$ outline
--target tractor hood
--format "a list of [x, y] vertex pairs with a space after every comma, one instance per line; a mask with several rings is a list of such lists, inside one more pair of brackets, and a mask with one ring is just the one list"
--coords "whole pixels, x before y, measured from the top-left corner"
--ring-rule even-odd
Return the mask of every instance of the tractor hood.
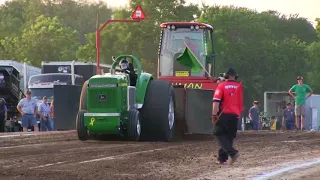
[[113, 74], [107, 73], [108, 74], [100, 75], [96, 75], [90, 78], [88, 82], [88, 87], [94, 87], [92, 86], [99, 87], [110, 87], [111, 83], [114, 87], [121, 86], [127, 86], [127, 83], [129, 78], [127, 74], [121, 73], [117, 74]]
[[95, 113], [119, 113], [126, 109], [127, 93], [127, 88], [129, 84], [129, 79], [127, 74], [105, 74], [103, 75], [96, 75], [90, 78], [88, 82], [87, 93], [87, 107], [88, 112]]

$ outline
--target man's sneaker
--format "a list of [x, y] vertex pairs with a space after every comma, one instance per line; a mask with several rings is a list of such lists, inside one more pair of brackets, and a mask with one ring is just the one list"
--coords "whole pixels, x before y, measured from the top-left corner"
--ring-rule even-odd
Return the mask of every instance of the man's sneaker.
[[234, 156], [229, 159], [228, 160], [228, 164], [231, 165], [235, 162], [240, 155], [238, 154], [240, 153], [236, 153]]

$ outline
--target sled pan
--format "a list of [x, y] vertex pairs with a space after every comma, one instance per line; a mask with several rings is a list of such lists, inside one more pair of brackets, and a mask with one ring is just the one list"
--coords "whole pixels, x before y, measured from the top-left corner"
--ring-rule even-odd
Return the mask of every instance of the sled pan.
[[181, 133], [190, 134], [213, 134], [213, 127], [211, 119], [212, 115], [212, 102], [213, 92], [212, 90], [194, 89], [175, 88], [176, 115], [176, 122], [178, 134], [183, 134]]
[[212, 134], [213, 132], [213, 127], [211, 117], [212, 119], [212, 104], [213, 92], [212, 90], [194, 89], [186, 89], [186, 99], [185, 116], [186, 126], [185, 133], [190, 134]]

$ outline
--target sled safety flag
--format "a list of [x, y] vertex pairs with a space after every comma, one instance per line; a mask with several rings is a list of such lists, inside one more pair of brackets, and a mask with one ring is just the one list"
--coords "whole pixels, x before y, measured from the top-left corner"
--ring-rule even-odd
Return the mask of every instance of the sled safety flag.
[[146, 18], [145, 13], [142, 9], [142, 7], [141, 6], [137, 6], [135, 10], [132, 14], [132, 16], [131, 14], [132, 19], [137, 20], [144, 20]]
[[191, 72], [194, 73], [200, 72], [203, 69], [199, 61], [190, 48], [186, 47], [184, 51], [177, 59], [177, 61], [181, 64], [191, 68]]

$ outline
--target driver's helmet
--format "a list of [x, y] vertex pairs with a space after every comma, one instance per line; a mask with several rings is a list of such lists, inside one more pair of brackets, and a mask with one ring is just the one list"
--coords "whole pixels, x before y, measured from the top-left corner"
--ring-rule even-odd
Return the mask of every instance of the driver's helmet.
[[124, 59], [122, 59], [119, 64], [120, 68], [120, 69], [124, 70], [128, 68], [129, 67], [129, 63], [128, 60]]

